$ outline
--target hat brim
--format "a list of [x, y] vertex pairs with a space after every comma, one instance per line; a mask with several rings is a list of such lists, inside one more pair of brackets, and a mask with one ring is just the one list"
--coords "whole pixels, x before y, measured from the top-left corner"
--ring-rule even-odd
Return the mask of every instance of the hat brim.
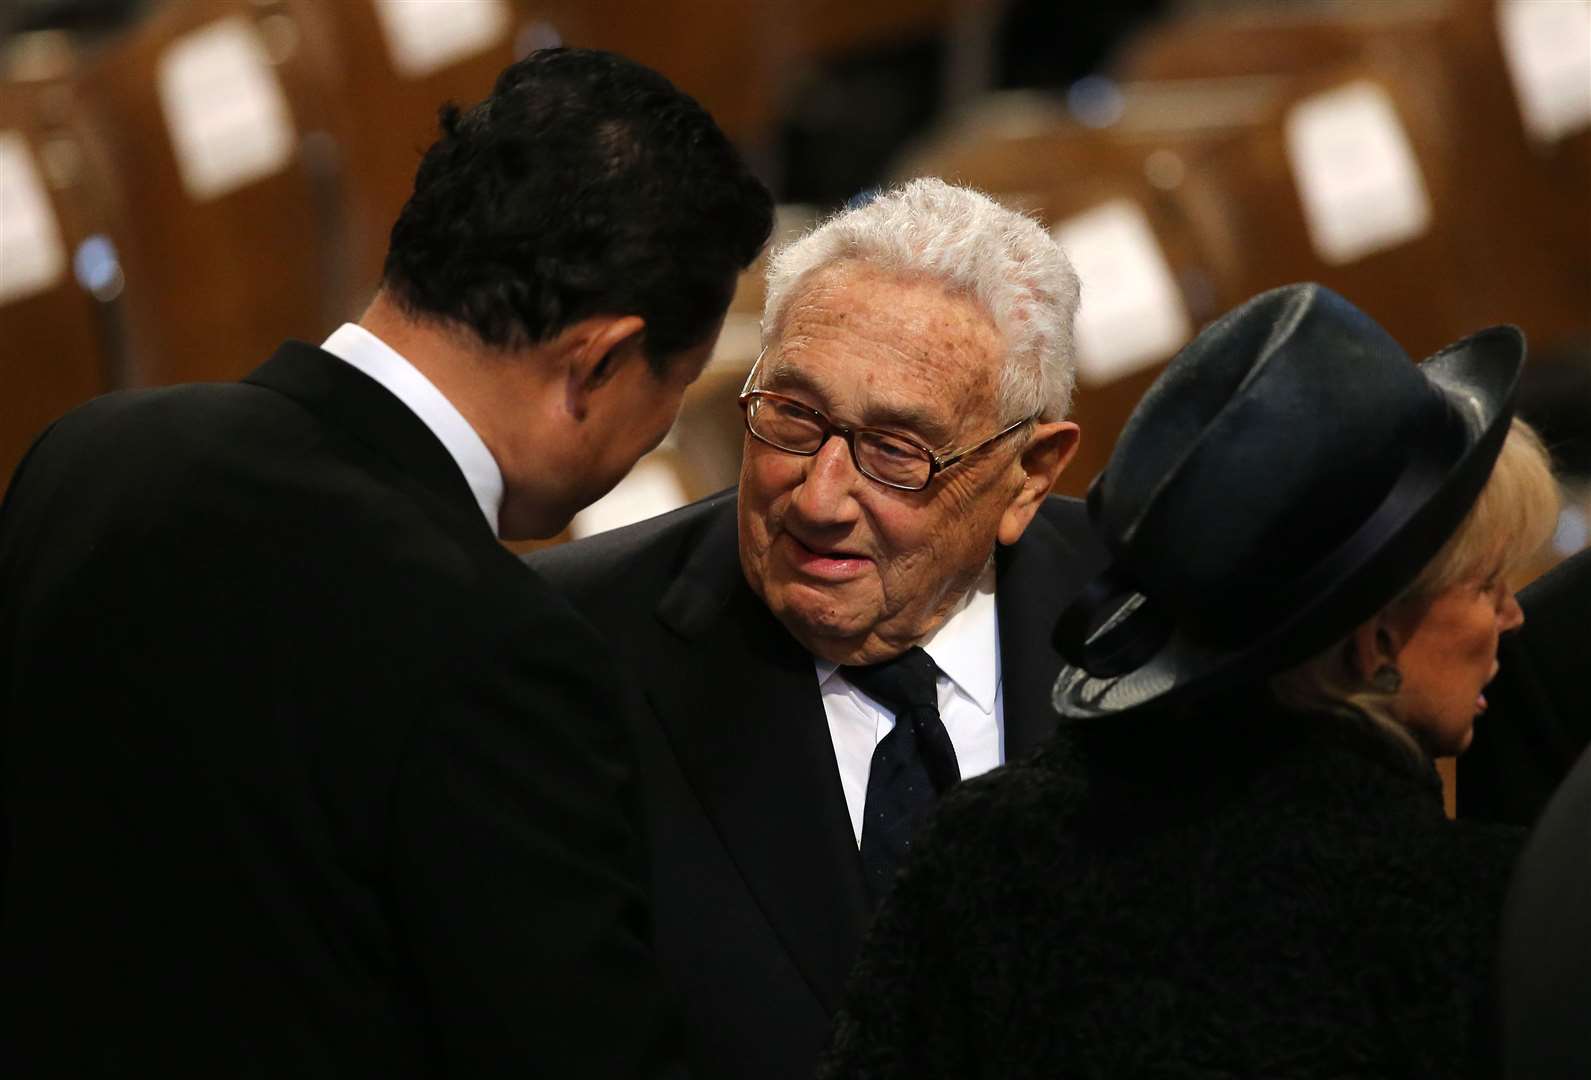
[[[1174, 622], [1161, 647], [1131, 671], [1096, 676], [1074, 663], [1063, 666], [1053, 689], [1052, 704], [1063, 717], [1075, 719], [1121, 714], [1135, 709], [1173, 707], [1291, 667], [1339, 640], [1405, 590], [1459, 527], [1490, 476], [1512, 420], [1514, 399], [1525, 353], [1523, 337], [1514, 326], [1497, 326], [1478, 332], [1446, 348], [1420, 364], [1419, 370], [1448, 400], [1456, 434], [1437, 447], [1387, 496], [1370, 529], [1330, 556], [1313, 582], [1316, 588], [1289, 607], [1285, 616], [1239, 647], [1215, 646]], [[1129, 595], [1123, 607], [1144, 601]], [[1094, 634], [1111, 629], [1109, 619]]]

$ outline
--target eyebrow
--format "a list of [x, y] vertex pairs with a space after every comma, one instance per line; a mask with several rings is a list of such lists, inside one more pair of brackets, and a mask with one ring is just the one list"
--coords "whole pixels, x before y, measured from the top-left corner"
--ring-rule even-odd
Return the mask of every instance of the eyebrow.
[[[887, 403], [875, 403], [864, 409], [862, 419], [852, 426], [887, 429], [909, 435], [932, 449], [941, 449], [948, 443], [949, 434], [944, 422], [920, 407]], [[770, 365], [764, 387], [779, 392], [794, 390], [804, 392], [819, 401], [826, 413], [833, 399], [822, 381], [803, 370], [780, 360]]]

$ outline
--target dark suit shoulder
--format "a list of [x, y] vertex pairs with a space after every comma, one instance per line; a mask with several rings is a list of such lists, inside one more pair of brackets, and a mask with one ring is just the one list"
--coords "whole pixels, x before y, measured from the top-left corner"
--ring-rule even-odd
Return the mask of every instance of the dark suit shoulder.
[[1070, 537], [1093, 536], [1088, 520], [1086, 503], [1082, 500], [1071, 496], [1051, 495], [1044, 500], [1040, 507], [1040, 515]]
[[240, 382], [209, 382], [120, 390], [98, 396], [74, 408], [62, 417], [57, 427], [85, 437], [90, 431], [121, 432], [131, 429], [147, 429], [152, 436], [157, 430], [173, 436], [178, 432], [161, 424], [173, 419], [181, 419], [185, 430], [226, 422], [228, 411], [237, 408], [268, 408], [276, 397], [260, 387]]
[[1082, 575], [1078, 585], [1108, 560], [1108, 555], [1089, 520], [1086, 504], [1082, 500], [1067, 496], [1050, 495], [1041, 503], [1038, 512], [1017, 544], [1006, 552], [1006, 559], [1021, 551], [1044, 552], [1040, 561], [1048, 568], [1058, 561], [1071, 565], [1074, 573]]
[[137, 456], [154, 449], [164, 453], [189, 445], [211, 432], [223, 432], [241, 408], [268, 406], [267, 395], [257, 388], [235, 383], [198, 383], [116, 391], [101, 395], [68, 411], [40, 436], [32, 458], [45, 471], [83, 455], [106, 452]]
[[[321, 614], [299, 632], [337, 642], [336, 652], [407, 657], [414, 682], [470, 651], [501, 652], [504, 641], [518, 641], [517, 651], [566, 658], [595, 647], [595, 632], [572, 608], [500, 545], [480, 513], [413, 481], [392, 459], [295, 399], [268, 387], [240, 381], [115, 392], [81, 406], [58, 421], [32, 455], [8, 516], [4, 550], [26, 558], [30, 578], [76, 581], [75, 590], [126, 598], [125, 606], [154, 616], [160, 596], [183, 596], [186, 609], [217, 621], [210, 634], [258, 647], [279, 647], [266, 622], [230, 618], [253, 603], [287, 621], [300, 604]], [[84, 566], [78, 553], [92, 547], [95, 559]], [[423, 655], [425, 671], [411, 669]]]
[[712, 526], [735, 513], [736, 489], [728, 489], [676, 510], [623, 528], [526, 555], [523, 561], [557, 589], [583, 606], [606, 596], [617, 602], [634, 602], [647, 588], [663, 589], [674, 579]]

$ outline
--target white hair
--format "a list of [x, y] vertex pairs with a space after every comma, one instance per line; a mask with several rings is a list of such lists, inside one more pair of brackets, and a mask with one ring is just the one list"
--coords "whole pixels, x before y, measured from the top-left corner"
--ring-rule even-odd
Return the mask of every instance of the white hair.
[[894, 273], [926, 276], [943, 282], [949, 290], [972, 297], [989, 315], [1007, 342], [997, 398], [1002, 416], [1014, 420], [1037, 413], [1044, 421], [1061, 419], [1068, 415], [1075, 378], [1073, 325], [1079, 301], [1080, 282], [1064, 251], [1036, 220], [1000, 205], [979, 191], [922, 177], [874, 197], [863, 205], [841, 211], [777, 252], [769, 260], [762, 325], [764, 346], [779, 336], [784, 315], [806, 279], [820, 269], [848, 260]]

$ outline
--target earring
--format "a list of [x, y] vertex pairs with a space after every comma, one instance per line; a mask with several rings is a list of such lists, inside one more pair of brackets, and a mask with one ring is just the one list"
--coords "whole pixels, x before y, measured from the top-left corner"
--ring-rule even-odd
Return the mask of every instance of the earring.
[[1370, 684], [1373, 689], [1383, 694], [1395, 694], [1400, 690], [1402, 683], [1402, 676], [1400, 671], [1395, 665], [1385, 664], [1377, 669], [1371, 677]]

